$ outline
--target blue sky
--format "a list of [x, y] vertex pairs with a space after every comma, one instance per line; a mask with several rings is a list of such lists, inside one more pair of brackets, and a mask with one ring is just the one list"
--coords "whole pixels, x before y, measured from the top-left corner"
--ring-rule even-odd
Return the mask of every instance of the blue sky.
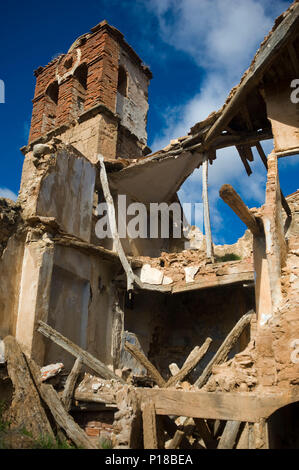
[[[5, 83], [5, 104], [0, 104], [1, 165], [0, 182], [0, 196], [11, 197], [18, 192], [23, 161], [19, 148], [27, 143], [35, 81], [32, 71], [39, 66], [47, 64], [55, 54], [67, 51], [73, 41], [103, 19], [118, 28], [155, 75], [150, 86], [149, 101], [150, 107], [148, 123], [149, 146], [156, 150], [168, 144], [170, 139], [185, 135], [193, 124], [206, 117], [212, 111], [221, 107], [230, 89], [239, 82], [241, 75], [248, 66], [259, 44], [271, 28], [275, 18], [290, 5], [291, 1], [277, 0], [88, 0], [84, 2], [76, 0], [44, 2], [31, 0], [6, 2], [1, 4], [1, 23], [0, 77]], [[220, 186], [225, 183], [233, 184], [250, 207], [258, 206], [264, 202], [265, 171], [257, 156], [252, 166], [253, 175], [248, 178], [235, 150], [231, 148], [218, 153], [217, 161], [209, 168], [209, 187], [211, 202], [211, 220], [214, 239], [217, 243], [232, 243], [243, 234], [245, 227], [217, 196]], [[291, 157], [280, 162], [281, 185], [285, 195], [298, 189], [299, 157]], [[181, 188], [180, 197], [183, 202], [201, 202], [201, 171], [196, 171]], [[273, 148], [269, 142], [263, 146], [268, 154]]]

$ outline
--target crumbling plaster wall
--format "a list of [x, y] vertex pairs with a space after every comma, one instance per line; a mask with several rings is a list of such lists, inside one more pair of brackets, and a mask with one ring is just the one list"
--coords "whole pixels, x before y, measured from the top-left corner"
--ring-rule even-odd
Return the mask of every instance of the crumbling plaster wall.
[[[111, 368], [113, 364], [112, 349], [113, 305], [115, 293], [112, 281], [115, 275], [116, 266], [93, 255], [81, 252], [71, 247], [63, 247], [56, 244], [53, 265], [53, 271], [49, 296], [48, 317], [48, 323], [69, 339], [88, 351]], [[51, 342], [46, 341], [46, 348], [45, 363], [62, 361], [66, 368], [71, 368], [74, 362], [73, 357]]]
[[94, 187], [95, 183], [95, 167], [82, 155], [70, 148], [57, 150], [49, 144], [44, 151], [50, 153], [37, 156], [33, 153], [28, 153], [25, 159], [19, 199], [22, 205], [23, 215], [26, 219], [38, 216], [55, 218], [62, 230], [86, 241], [90, 241]]
[[25, 236], [22, 234], [14, 234], [9, 239], [2, 255], [0, 258], [0, 337], [3, 338], [8, 335], [15, 335], [18, 311], [19, 295], [19, 289], [21, 278]]
[[0, 198], [0, 337], [15, 334], [17, 317], [19, 294], [19, 286], [21, 274], [25, 235], [23, 230], [24, 226], [21, 214], [21, 209], [20, 205], [9, 199]]
[[147, 135], [146, 128], [147, 124], [148, 102], [148, 92], [149, 80], [133, 62], [125, 51], [121, 50], [120, 53], [119, 64], [127, 71], [127, 96], [124, 96], [118, 92], [117, 97], [116, 110], [120, 117], [121, 123], [125, 127], [140, 140], [143, 144], [147, 144]]
[[37, 322], [40, 320], [47, 321], [48, 313], [48, 303], [50, 288], [53, 265], [54, 245], [52, 241], [45, 232], [43, 235], [34, 231], [28, 231], [26, 239], [19, 286], [19, 294], [18, 311], [16, 327], [16, 338], [23, 346], [27, 353], [40, 363], [45, 351], [42, 337], [36, 330]]

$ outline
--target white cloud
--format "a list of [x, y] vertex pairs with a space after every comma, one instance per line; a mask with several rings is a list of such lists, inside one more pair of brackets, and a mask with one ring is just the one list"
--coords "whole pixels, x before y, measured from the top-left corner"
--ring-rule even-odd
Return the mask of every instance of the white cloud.
[[186, 52], [191, 55], [198, 65], [206, 67], [225, 68], [236, 68], [230, 72], [238, 77], [240, 70], [251, 59], [251, 52], [270, 29], [273, 23], [273, 18], [283, 11], [291, 2], [279, 0], [274, 1], [266, 0], [212, 0], [164, 0], [145, 0], [145, 5], [156, 15], [159, 22], [160, 33], [163, 40], [177, 49]]
[[[202, 68], [204, 76], [199, 89], [189, 101], [172, 109], [167, 109], [165, 115], [165, 127], [155, 139], [152, 145], [154, 151], [167, 145], [170, 140], [186, 134], [195, 123], [206, 118], [209, 114], [222, 106], [231, 88], [239, 82], [243, 73], [249, 65], [258, 46], [273, 25], [274, 19], [290, 5], [290, 1], [276, 0], [275, 4], [270, 0], [200, 0], [146, 0], [146, 5], [157, 17], [162, 39], [171, 46], [190, 55], [198, 66]], [[217, 159], [209, 170], [209, 189], [212, 224], [217, 233], [223, 222], [217, 206], [219, 188], [225, 183], [232, 184], [248, 204], [264, 204], [266, 171], [255, 152], [255, 162], [251, 164], [253, 175], [249, 178], [234, 147], [217, 152]], [[199, 201], [201, 194], [201, 178], [200, 171], [195, 171], [180, 189], [179, 196], [183, 202]], [[268, 153], [272, 150], [271, 143], [265, 145], [265, 152]]]
[[17, 196], [14, 192], [7, 188], [0, 187], [0, 197], [5, 198], [11, 199], [16, 202]]
[[192, 125], [208, 116], [208, 114], [222, 106], [231, 88], [239, 82], [242, 74], [249, 65], [257, 48], [264, 37], [272, 27], [274, 18], [286, 8], [292, 2], [276, 0], [275, 5], [269, 0], [212, 0], [157, 0], [145, 0], [145, 5], [158, 19], [160, 30], [160, 34], [164, 42], [190, 55], [198, 66], [203, 68], [205, 77], [196, 94], [187, 102], [165, 113], [166, 125], [161, 135], [157, 136], [152, 146], [154, 151], [168, 144], [171, 139], [186, 134]]

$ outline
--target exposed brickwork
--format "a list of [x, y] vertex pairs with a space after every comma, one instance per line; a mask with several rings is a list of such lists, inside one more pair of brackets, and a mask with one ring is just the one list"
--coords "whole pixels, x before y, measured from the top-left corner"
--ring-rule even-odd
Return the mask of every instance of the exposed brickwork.
[[[36, 83], [29, 143], [25, 153], [31, 152], [34, 143], [50, 141], [54, 135], [67, 144], [72, 144], [89, 159], [94, 162], [99, 152], [108, 159], [121, 157], [130, 158], [142, 157], [146, 148], [146, 120], [144, 116], [148, 107], [147, 101], [141, 98], [146, 96], [151, 73], [134, 51], [125, 41], [120, 32], [103, 21], [93, 28], [90, 33], [83, 35], [74, 42], [67, 54], [62, 54], [44, 67], [40, 67], [35, 71]], [[119, 71], [125, 65], [130, 76], [131, 89], [125, 103], [119, 103], [118, 83]]]
[[[54, 129], [71, 123], [79, 117], [81, 113], [89, 110], [99, 104], [103, 104], [111, 113], [116, 113], [116, 106], [120, 51], [121, 47], [125, 49], [136, 66], [142, 69], [142, 73], [149, 76], [150, 72], [143, 66], [141, 61], [131, 48], [124, 42], [122, 34], [103, 21], [97, 27], [93, 28], [91, 33], [84, 36], [76, 41], [68, 53], [55, 59], [45, 67], [41, 67], [35, 72], [36, 78], [36, 85], [29, 142], [32, 142]], [[87, 66], [86, 89], [83, 89], [76, 76], [76, 72], [83, 63]], [[59, 87], [57, 103], [50, 99], [48, 89], [54, 85]]]

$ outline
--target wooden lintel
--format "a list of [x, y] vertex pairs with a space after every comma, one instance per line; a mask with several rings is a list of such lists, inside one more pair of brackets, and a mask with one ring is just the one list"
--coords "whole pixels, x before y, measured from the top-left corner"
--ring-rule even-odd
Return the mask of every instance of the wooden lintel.
[[238, 421], [256, 423], [262, 418], [267, 418], [280, 408], [286, 405], [299, 400], [299, 394], [292, 396], [287, 392], [278, 393], [258, 394], [251, 392], [215, 392], [193, 391], [185, 391], [169, 389], [159, 389], [137, 388], [136, 392], [140, 400], [144, 400], [149, 399], [153, 401], [157, 415], [165, 415], [184, 416], [197, 418]]
[[219, 194], [222, 199], [236, 214], [243, 222], [253, 234], [253, 235], [260, 236], [262, 232], [259, 224], [255, 216], [251, 213], [249, 209], [238, 194], [231, 185], [225, 184], [220, 188]]

